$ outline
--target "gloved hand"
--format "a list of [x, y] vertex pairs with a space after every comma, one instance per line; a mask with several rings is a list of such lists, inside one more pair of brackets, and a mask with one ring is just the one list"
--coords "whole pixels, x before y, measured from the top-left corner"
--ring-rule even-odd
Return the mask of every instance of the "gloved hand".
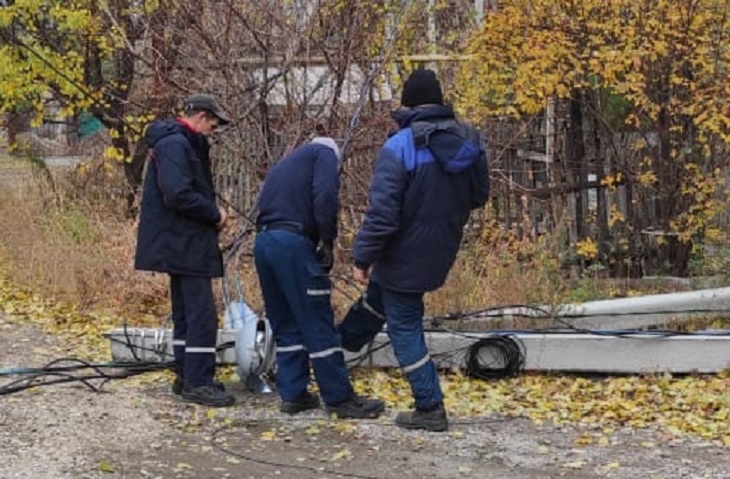
[[333, 244], [328, 242], [320, 241], [315, 253], [319, 262], [325, 271], [329, 273], [333, 267], [334, 261]]

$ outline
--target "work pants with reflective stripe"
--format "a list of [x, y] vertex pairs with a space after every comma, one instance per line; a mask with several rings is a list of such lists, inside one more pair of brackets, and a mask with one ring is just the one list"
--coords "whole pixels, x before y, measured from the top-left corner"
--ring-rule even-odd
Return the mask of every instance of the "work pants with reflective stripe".
[[170, 289], [172, 308], [173, 330], [173, 347], [176, 373], [189, 388], [213, 384], [216, 364], [217, 314], [211, 278], [170, 274]]
[[412, 293], [398, 292], [381, 286], [382, 299], [386, 318], [387, 332], [397, 359], [411, 386], [416, 408], [421, 409], [427, 409], [442, 401], [443, 397], [435, 364], [429, 354], [424, 336], [423, 319], [424, 312], [423, 293]]
[[258, 232], [255, 240], [254, 253], [256, 267], [264, 300], [266, 313], [272, 328], [277, 348], [277, 385], [282, 401], [296, 401], [305, 394], [309, 381], [309, 367], [310, 361], [323, 401], [327, 404], [335, 404], [351, 399], [353, 392], [339, 339], [334, 326], [334, 317], [330, 301], [331, 284], [328, 275], [317, 261], [314, 243], [307, 238], [287, 231], [275, 230]]

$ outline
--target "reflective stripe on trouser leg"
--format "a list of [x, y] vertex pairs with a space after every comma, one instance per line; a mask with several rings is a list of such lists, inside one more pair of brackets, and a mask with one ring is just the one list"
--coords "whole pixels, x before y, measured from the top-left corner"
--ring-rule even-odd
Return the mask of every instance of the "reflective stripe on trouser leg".
[[299, 322], [317, 383], [321, 393], [323, 401], [327, 404], [337, 404], [348, 400], [352, 397], [353, 392], [339, 337], [334, 326], [334, 317], [331, 305], [329, 277], [321, 267], [313, 254], [305, 256], [309, 263], [307, 268], [308, 276], [306, 280], [306, 294], [302, 317]]
[[185, 318], [183, 296], [180, 284], [180, 277], [177, 275], [170, 275], [170, 292], [172, 313], [173, 329], [173, 341], [172, 339], [175, 373], [179, 378], [184, 380], [185, 362], [185, 347], [187, 328]]
[[[308, 354], [304, 345], [300, 344], [288, 346], [277, 346], [276, 350], [277, 372], [276, 376], [277, 386], [280, 396], [283, 401], [296, 401], [302, 397], [307, 390], [310, 381]], [[284, 334], [279, 334], [279, 342], [287, 341], [292, 338]]]
[[[334, 329], [334, 319], [330, 301], [330, 291], [331, 287], [328, 276], [316, 259], [315, 246], [308, 238], [283, 231], [272, 231], [265, 234], [260, 234], [256, 236], [255, 254], [263, 289], [267, 282], [261, 277], [262, 273], [272, 279], [289, 308], [295, 329], [300, 334], [301, 342], [311, 354], [315, 355], [311, 360], [316, 379], [323, 401], [327, 404], [336, 404], [350, 399], [353, 393], [343, 355], [339, 352], [322, 356], [317, 355], [331, 348], [340, 348], [339, 338]], [[277, 344], [297, 344], [293, 342], [283, 343], [277, 340]], [[269, 302], [264, 296], [269, 309]]]
[[322, 396], [323, 400], [326, 404], [337, 404], [352, 398], [353, 392], [344, 359], [343, 349], [338, 346], [334, 346], [318, 351], [312, 352], [309, 355]]
[[277, 278], [274, 266], [279, 255], [286, 257], [289, 253], [277, 249], [279, 245], [271, 239], [275, 232], [267, 232], [256, 236], [254, 248], [254, 258], [265, 307], [267, 317], [270, 323], [276, 345], [276, 358], [277, 368], [276, 379], [277, 389], [282, 401], [295, 401], [301, 398], [307, 390], [310, 379], [308, 355], [298, 326], [283, 290]]
[[210, 278], [187, 276], [179, 276], [184, 305], [185, 321], [187, 328], [185, 346], [185, 385], [191, 387], [212, 385], [214, 380], [216, 360], [217, 314], [212, 288], [212, 282]]
[[425, 341], [422, 318], [423, 318], [423, 293], [403, 293], [394, 291], [381, 287], [387, 321], [387, 331], [397, 359], [410, 384], [417, 408], [426, 409], [442, 401], [443, 397], [435, 364], [430, 357]]

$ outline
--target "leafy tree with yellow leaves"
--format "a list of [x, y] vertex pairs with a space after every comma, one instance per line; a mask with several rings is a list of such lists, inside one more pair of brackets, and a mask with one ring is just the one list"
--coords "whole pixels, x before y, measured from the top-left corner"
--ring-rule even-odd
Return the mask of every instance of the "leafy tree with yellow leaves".
[[[45, 106], [51, 100], [61, 105], [61, 114], [70, 123], [76, 122], [82, 113], [91, 113], [110, 130], [111, 145], [106, 156], [122, 163], [131, 190], [130, 199], [140, 182], [146, 152], [140, 139], [145, 123], [151, 118], [150, 113], [169, 105], [169, 95], [160, 94], [159, 86], [165, 82], [153, 82], [152, 90], [157, 92], [142, 99], [133, 97], [140, 80], [139, 70], [153, 65], [158, 77], [165, 75], [176, 58], [179, 36], [168, 27], [175, 22], [176, 9], [166, 8], [165, 1], [139, 2], [132, 0], [15, 0], [0, 8], [0, 115], [30, 110], [34, 117], [32, 123], [35, 127], [42, 123]], [[162, 59], [149, 57], [140, 46], [144, 39]]]
[[[596, 154], [609, 148], [615, 150], [610, 165], [600, 165], [621, 173], [627, 186], [655, 198], [649, 211], [635, 207], [627, 219], [635, 233], [649, 227], [662, 232], [660, 254], [670, 273], [685, 275], [693, 241], [700, 239], [724, 204], [717, 192], [727, 171], [730, 136], [730, 98], [728, 32], [730, 28], [730, 4], [723, 0], [505, 0], [489, 15], [468, 46], [472, 60], [464, 67], [459, 89], [461, 106], [470, 116], [507, 115], [516, 117], [535, 114], [545, 109], [550, 98], [569, 103], [568, 161], [577, 174], [588, 172], [586, 124], [593, 124], [596, 137], [603, 143]], [[618, 133], [633, 138], [628, 149], [615, 144]]]

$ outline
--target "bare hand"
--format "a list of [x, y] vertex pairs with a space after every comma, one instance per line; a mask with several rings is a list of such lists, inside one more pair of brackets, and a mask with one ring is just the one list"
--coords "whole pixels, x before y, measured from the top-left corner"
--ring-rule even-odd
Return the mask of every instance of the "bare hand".
[[228, 217], [224, 209], [219, 208], [220, 218], [219, 222], [215, 224], [218, 231], [219, 231], [223, 230], [226, 225], [228, 218]]
[[364, 270], [357, 267], [358, 266], [353, 266], [352, 272], [354, 280], [360, 284], [367, 285], [369, 281], [372, 268], [372, 266]]

